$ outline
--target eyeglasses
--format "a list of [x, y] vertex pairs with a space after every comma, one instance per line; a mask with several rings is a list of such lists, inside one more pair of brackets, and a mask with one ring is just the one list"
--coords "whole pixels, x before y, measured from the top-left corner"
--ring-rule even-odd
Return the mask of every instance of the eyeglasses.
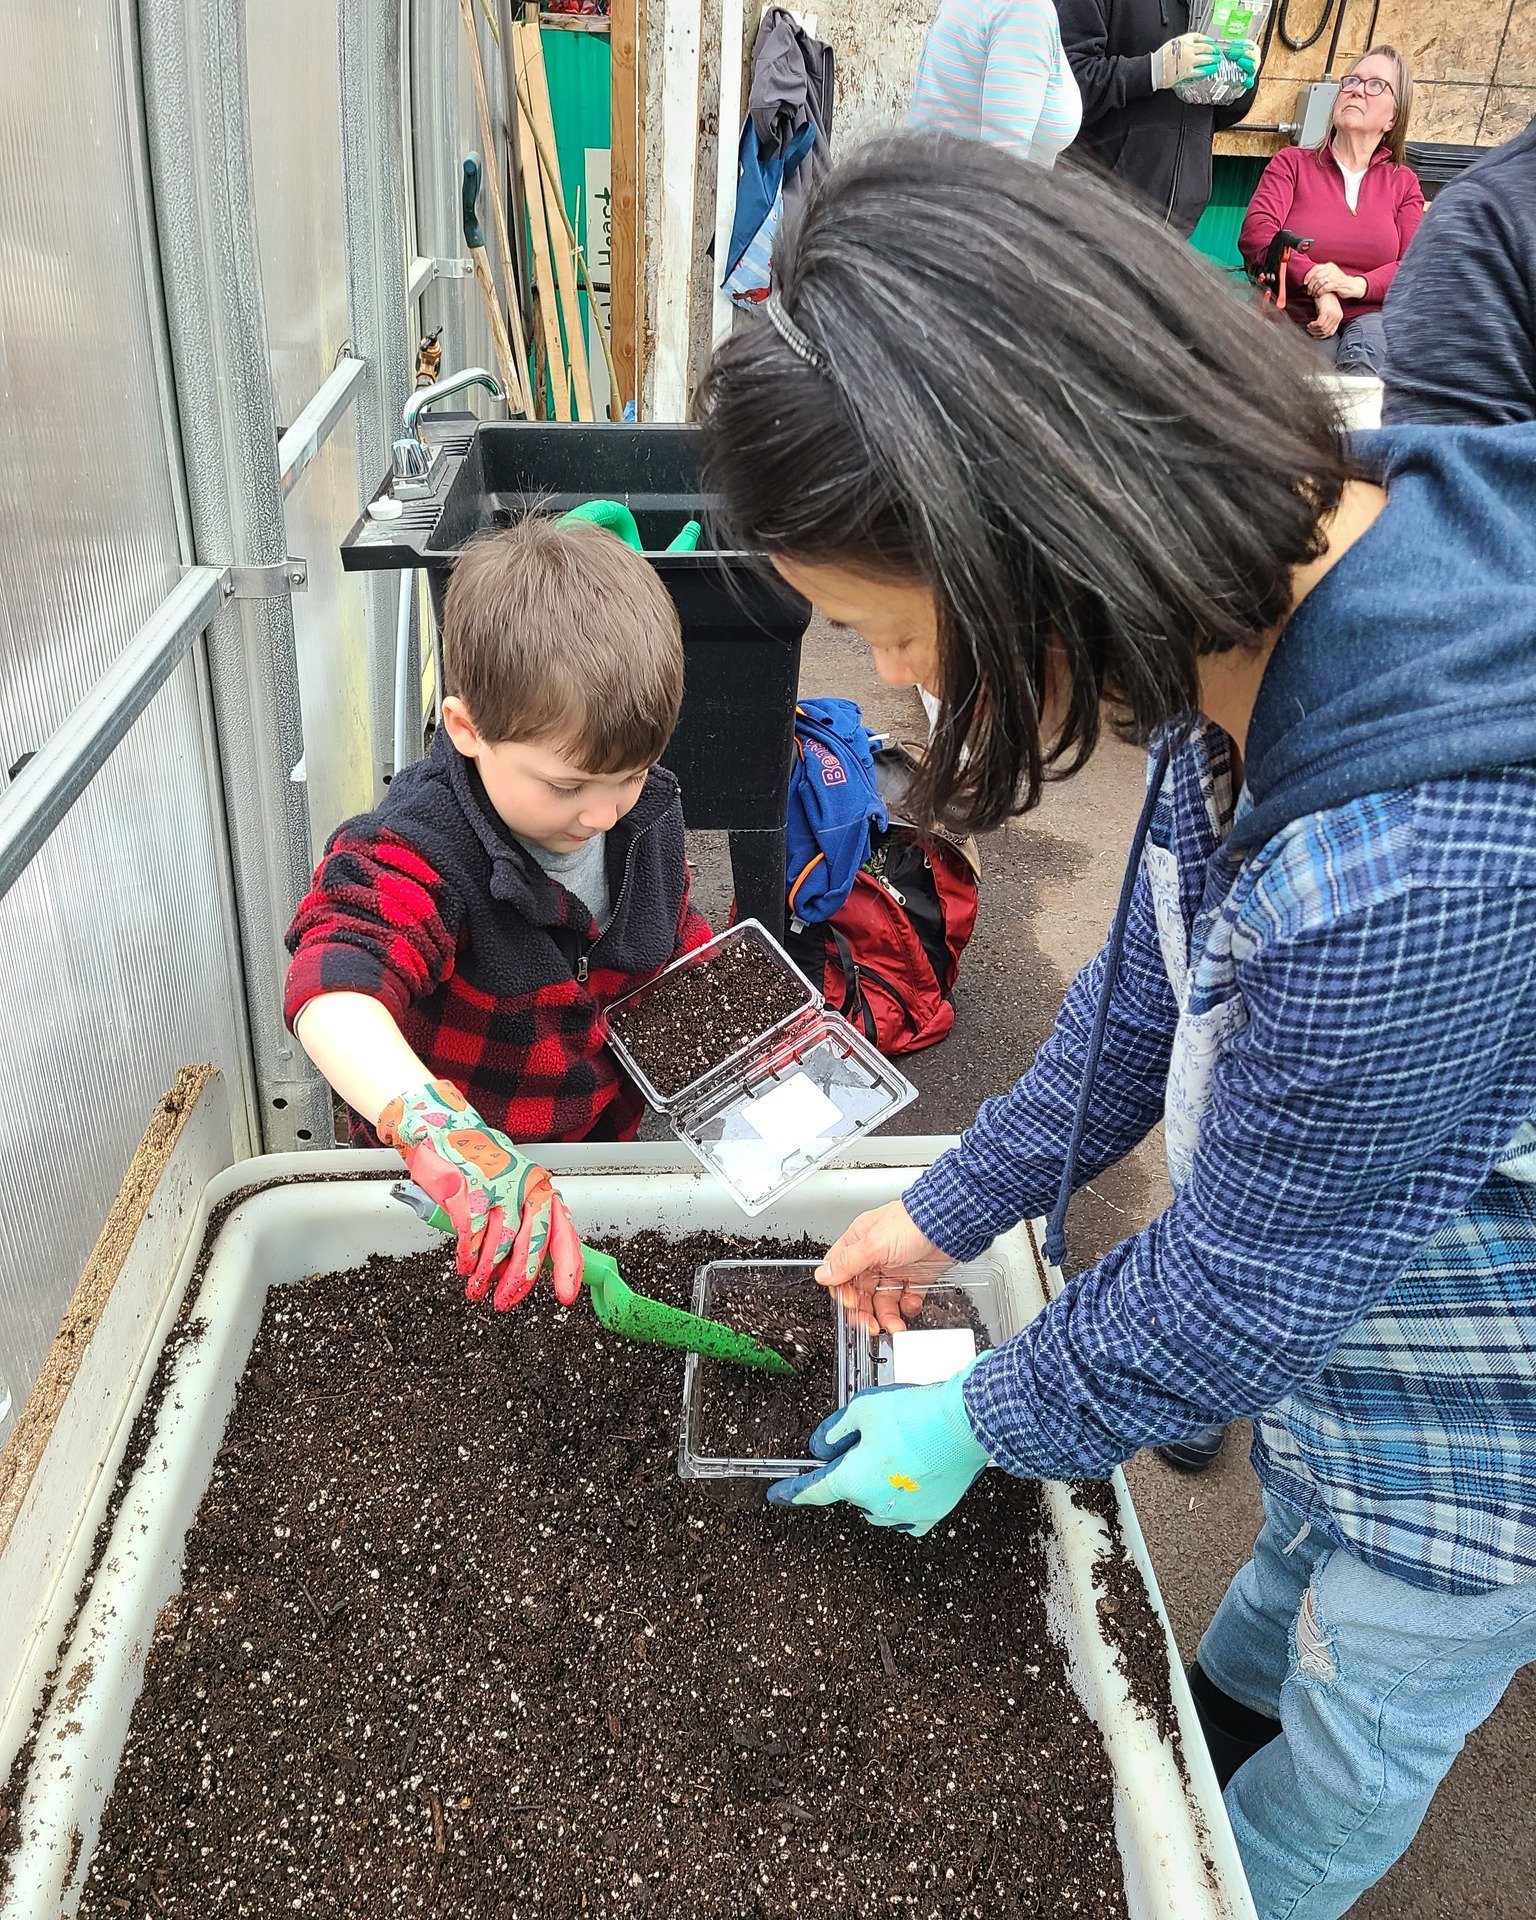
[[1379, 77], [1367, 77], [1356, 74], [1350, 74], [1341, 81], [1339, 88], [1341, 94], [1352, 91], [1360, 91], [1372, 98], [1377, 98], [1384, 92], [1391, 92], [1396, 99], [1395, 89], [1391, 83]]

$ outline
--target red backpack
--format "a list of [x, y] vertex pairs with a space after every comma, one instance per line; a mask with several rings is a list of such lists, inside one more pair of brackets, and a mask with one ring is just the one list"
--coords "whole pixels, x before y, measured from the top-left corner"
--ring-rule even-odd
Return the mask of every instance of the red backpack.
[[903, 812], [904, 792], [917, 763], [912, 749], [884, 743], [875, 749], [876, 774], [889, 816], [888, 828], [871, 833], [871, 849], [843, 906], [827, 921], [803, 922], [794, 917], [794, 892], [788, 894], [789, 928], [786, 945], [794, 961], [820, 989], [829, 1008], [849, 1019], [887, 1056], [920, 1051], [943, 1040], [955, 1022], [952, 996], [962, 955], [974, 929], [978, 906], [979, 858], [974, 840], [933, 829], [920, 832]]

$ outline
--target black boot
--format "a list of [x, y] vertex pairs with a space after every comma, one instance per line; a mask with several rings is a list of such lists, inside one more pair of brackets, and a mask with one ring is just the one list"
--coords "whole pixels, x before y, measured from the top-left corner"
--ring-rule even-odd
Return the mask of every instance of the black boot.
[[1195, 1660], [1186, 1670], [1197, 1713], [1220, 1786], [1224, 1789], [1243, 1763], [1279, 1735], [1282, 1729], [1279, 1721], [1243, 1705], [1220, 1689]]
[[1154, 1448], [1155, 1455], [1166, 1464], [1181, 1472], [1193, 1474], [1205, 1471], [1213, 1464], [1221, 1451], [1226, 1431], [1225, 1427], [1213, 1427], [1188, 1438]]

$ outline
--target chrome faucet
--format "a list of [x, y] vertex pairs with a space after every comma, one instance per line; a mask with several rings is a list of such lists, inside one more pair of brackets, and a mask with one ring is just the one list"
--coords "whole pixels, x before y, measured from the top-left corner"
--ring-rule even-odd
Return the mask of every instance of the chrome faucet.
[[413, 392], [406, 401], [402, 418], [405, 431], [419, 440], [421, 436], [420, 417], [431, 406], [474, 387], [485, 388], [495, 399], [505, 399], [504, 391], [500, 382], [487, 370], [476, 367], [463, 370]]
[[425, 497], [431, 490], [431, 477], [435, 455], [422, 438], [421, 418], [428, 408], [470, 388], [482, 387], [498, 400], [505, 397], [501, 383], [487, 370], [477, 367], [464, 370], [417, 389], [405, 402], [402, 419], [404, 434], [393, 442], [393, 471], [391, 489], [396, 498], [404, 500]]

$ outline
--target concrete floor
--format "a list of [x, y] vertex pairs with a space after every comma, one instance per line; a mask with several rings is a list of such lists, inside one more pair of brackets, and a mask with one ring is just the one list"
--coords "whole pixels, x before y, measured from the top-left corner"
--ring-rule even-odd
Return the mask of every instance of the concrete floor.
[[[900, 1121], [904, 1132], [959, 1132], [983, 1097], [1011, 1085], [1047, 1032], [1071, 974], [1099, 947], [1112, 917], [1126, 849], [1142, 791], [1144, 759], [1112, 742], [1072, 781], [1051, 788], [1039, 810], [985, 839], [981, 915], [956, 996], [957, 1026], [944, 1045], [902, 1063], [921, 1095]], [[1445, 1783], [1414, 1846], [1388, 1877], [1353, 1910], [1360, 1920], [1514, 1920], [1536, 1915], [1536, 1824], [1525, 1796], [1536, 1786], [1536, 1674], [1536, 1667], [1522, 1674], [1492, 1718], [1475, 1734]], [[1232, 1573], [1247, 1558], [1260, 1513], [1256, 1481], [1235, 1433], [1215, 1470], [1191, 1481], [1145, 1455], [1130, 1463], [1129, 1480], [1181, 1650], [1188, 1657]], [[1169, 1196], [1157, 1138], [1076, 1200], [1069, 1228], [1075, 1264], [1087, 1263], [1161, 1211]], [[883, 688], [855, 637], [817, 625], [807, 639], [801, 685], [806, 695], [835, 694], [859, 700], [870, 726], [920, 740], [926, 731], [916, 695]], [[718, 859], [710, 858], [701, 874], [701, 904], [718, 926], [724, 904]]]

